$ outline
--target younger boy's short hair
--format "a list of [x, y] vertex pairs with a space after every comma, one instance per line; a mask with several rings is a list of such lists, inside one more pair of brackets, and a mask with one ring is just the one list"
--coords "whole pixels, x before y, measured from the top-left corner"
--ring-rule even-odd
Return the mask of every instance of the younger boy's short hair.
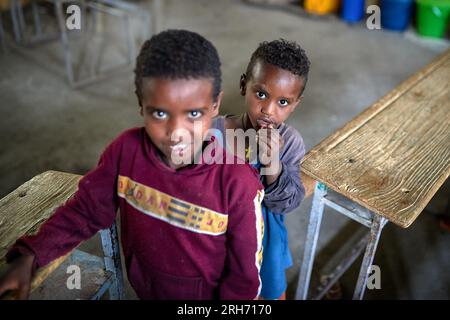
[[257, 61], [262, 61], [271, 64], [288, 71], [304, 79], [304, 82], [301, 94], [302, 94], [306, 86], [310, 66], [310, 62], [303, 48], [295, 42], [288, 41], [283, 39], [267, 42], [267, 41], [260, 43], [258, 47], [252, 55], [246, 71], [247, 78], [250, 79], [252, 76], [253, 67]]
[[217, 51], [213, 44], [203, 37], [196, 33], [185, 30], [167, 30], [153, 36], [143, 44], [136, 61], [135, 74], [135, 90], [140, 106], [142, 99], [142, 84], [143, 78], [152, 77], [157, 77], [173, 79], [193, 79], [208, 78], [212, 80], [213, 86], [213, 100], [216, 101], [221, 89], [221, 65], [219, 56]]

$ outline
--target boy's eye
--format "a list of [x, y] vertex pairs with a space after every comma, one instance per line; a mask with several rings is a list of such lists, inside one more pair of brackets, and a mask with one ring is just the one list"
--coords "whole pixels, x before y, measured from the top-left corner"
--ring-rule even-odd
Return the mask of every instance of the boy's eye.
[[192, 119], [196, 119], [202, 116], [202, 112], [194, 110], [195, 111], [190, 111], [188, 115], [188, 117]]
[[163, 111], [157, 110], [155, 112], [154, 110], [152, 114], [156, 119], [160, 119], [161, 120], [166, 118], [167, 117], [167, 113]]
[[264, 99], [266, 98], [266, 94], [265, 93], [261, 91], [257, 91], [256, 94], [256, 96], [260, 99]]
[[279, 100], [279, 102], [280, 106], [284, 106], [283, 107], [288, 105], [289, 103], [286, 99], [283, 99]]

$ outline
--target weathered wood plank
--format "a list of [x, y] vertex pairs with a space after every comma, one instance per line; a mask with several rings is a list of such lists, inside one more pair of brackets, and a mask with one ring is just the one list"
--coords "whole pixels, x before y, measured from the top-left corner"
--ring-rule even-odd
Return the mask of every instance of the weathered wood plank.
[[[33, 234], [37, 232], [39, 228], [54, 212], [56, 208], [63, 204], [74, 194], [77, 189], [78, 182], [81, 176], [72, 174], [54, 171], [47, 171], [31, 179], [0, 200], [0, 269], [6, 263], [5, 256], [8, 250], [20, 236]], [[68, 255], [57, 259], [45, 267], [38, 270], [32, 282], [32, 290], [39, 286], [42, 281], [61, 264]]]
[[307, 175], [324, 183], [331, 188], [398, 225], [408, 227], [417, 217], [450, 174], [450, 49], [437, 59], [351, 121], [345, 126], [327, 138], [309, 152], [302, 162], [302, 171]]

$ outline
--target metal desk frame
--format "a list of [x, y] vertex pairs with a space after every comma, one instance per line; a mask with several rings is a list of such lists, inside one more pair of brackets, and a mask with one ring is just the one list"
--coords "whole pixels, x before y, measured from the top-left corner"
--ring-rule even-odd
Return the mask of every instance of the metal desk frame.
[[123, 283], [123, 274], [121, 265], [120, 252], [120, 248], [117, 229], [115, 222], [109, 229], [105, 229], [100, 231], [101, 238], [104, 255], [104, 262], [106, 271], [112, 273], [112, 281], [109, 283], [105, 283], [96, 295], [91, 299], [94, 300], [100, 299], [103, 294], [105, 290], [109, 289], [109, 296], [110, 300], [121, 300], [124, 298]]
[[352, 219], [370, 229], [370, 233], [358, 240], [351, 253], [344, 256], [344, 261], [337, 264], [336, 268], [332, 268], [325, 277], [325, 282], [318, 288], [319, 293], [312, 299], [320, 299], [330, 288], [356, 259], [365, 247], [365, 252], [353, 297], [353, 299], [362, 299], [364, 295], [370, 269], [372, 265], [377, 247], [382, 231], [388, 220], [356, 204], [350, 209], [348, 204], [352, 202], [334, 193], [328, 192], [328, 188], [323, 183], [317, 182], [314, 193], [303, 256], [301, 263], [296, 296], [296, 300], [306, 300], [308, 297], [308, 292], [315, 255], [323, 213], [324, 207], [327, 206]]

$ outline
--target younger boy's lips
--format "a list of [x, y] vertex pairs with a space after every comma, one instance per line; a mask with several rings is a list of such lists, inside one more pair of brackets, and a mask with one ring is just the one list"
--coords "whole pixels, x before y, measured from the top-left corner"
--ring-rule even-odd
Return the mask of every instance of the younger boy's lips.
[[257, 119], [257, 123], [259, 127], [264, 128], [273, 128], [274, 124], [270, 119]]

